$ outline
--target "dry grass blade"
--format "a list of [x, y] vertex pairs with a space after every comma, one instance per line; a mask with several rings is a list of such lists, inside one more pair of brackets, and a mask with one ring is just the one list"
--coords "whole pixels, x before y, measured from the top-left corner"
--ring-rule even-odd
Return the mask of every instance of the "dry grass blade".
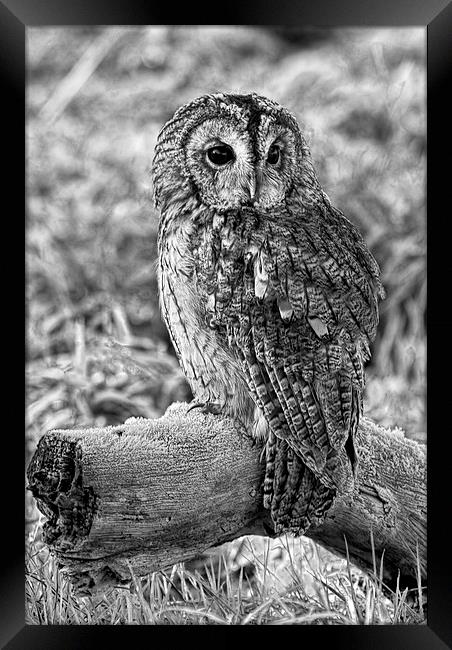
[[274, 603], [274, 599], [270, 598], [259, 605], [246, 615], [241, 622], [241, 625], [245, 625], [250, 624], [254, 620], [259, 624], [266, 613], [270, 610]]
[[39, 117], [44, 123], [49, 124], [58, 118], [87, 81], [124, 33], [122, 29], [109, 29], [100, 33], [86, 50], [71, 70], [60, 83], [41, 109]]
[[422, 576], [420, 559], [419, 552], [419, 545], [416, 541], [416, 561], [417, 577], [418, 599], [418, 603], [420, 614], [423, 618], [424, 613], [423, 606], [423, 597]]
[[141, 581], [139, 577], [137, 577], [130, 564], [130, 562], [127, 562], [128, 567], [130, 572], [134, 588], [134, 592], [138, 597], [140, 604], [141, 608], [141, 612], [144, 618], [145, 622], [155, 624], [156, 620], [154, 613], [151, 607], [145, 598], [143, 591], [143, 586]]
[[177, 607], [171, 607], [170, 612], [175, 613], [185, 614], [193, 617], [202, 619], [206, 619], [210, 622], [221, 624], [226, 624], [230, 622], [213, 613], [201, 610], [197, 610], [193, 608], [183, 607]]
[[375, 603], [376, 597], [374, 585], [368, 583], [367, 588], [366, 595], [365, 608], [364, 621], [364, 625], [373, 625], [374, 621]]
[[363, 623], [362, 616], [360, 612], [357, 600], [355, 591], [354, 584], [351, 573], [351, 567], [349, 554], [347, 541], [344, 535], [344, 540], [346, 553], [347, 573], [350, 585], [350, 594], [351, 598], [347, 598], [347, 604], [351, 617], [356, 620], [357, 623]]
[[320, 612], [298, 616], [295, 616], [291, 618], [282, 618], [278, 620], [271, 622], [275, 625], [306, 624], [311, 623], [318, 621], [325, 620], [331, 620], [345, 624], [349, 624], [352, 622], [338, 612], [325, 612]]

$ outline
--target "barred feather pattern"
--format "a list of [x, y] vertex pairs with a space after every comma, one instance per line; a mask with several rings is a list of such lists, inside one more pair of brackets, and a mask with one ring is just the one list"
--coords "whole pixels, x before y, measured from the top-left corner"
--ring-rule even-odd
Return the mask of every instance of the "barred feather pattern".
[[[354, 441], [362, 409], [365, 365], [378, 323], [378, 299], [384, 296], [377, 264], [356, 228], [330, 202], [317, 183], [303, 140], [299, 140], [305, 163], [299, 179], [288, 192], [284, 202], [267, 209], [250, 206], [220, 210], [204, 203], [193, 189], [182, 163], [178, 163], [181, 128], [191, 117], [183, 112], [175, 115], [175, 126], [166, 126], [154, 163], [156, 202], [162, 214], [159, 233], [159, 282], [162, 311], [182, 366], [198, 403], [216, 405], [220, 411], [266, 434], [266, 472], [264, 486], [264, 504], [270, 508], [276, 531], [302, 534], [311, 525], [321, 523], [340, 488], [338, 465], [344, 453], [355, 470], [357, 457]], [[203, 100], [210, 111], [215, 100]], [[164, 153], [174, 149], [174, 158]]]

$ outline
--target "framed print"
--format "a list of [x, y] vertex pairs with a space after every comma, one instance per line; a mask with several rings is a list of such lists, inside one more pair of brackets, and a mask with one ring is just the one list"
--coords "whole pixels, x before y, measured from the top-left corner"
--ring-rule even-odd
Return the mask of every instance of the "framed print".
[[146, 11], [138, 4], [5, 2], [0, 5], [2, 32], [0, 54], [9, 145], [6, 189], [15, 215], [25, 177], [26, 526], [25, 560], [22, 543], [21, 478], [14, 460], [7, 498], [9, 550], [2, 597], [2, 640], [6, 648], [77, 647], [97, 643], [117, 625], [142, 636], [150, 624], [165, 635], [183, 627], [293, 627], [332, 629], [351, 647], [444, 648], [452, 646], [450, 573], [445, 552], [447, 436], [434, 433], [444, 429], [450, 320], [446, 311], [447, 237], [437, 230], [447, 222], [449, 135], [444, 94], [450, 69], [451, 5], [444, 1], [424, 5], [300, 3], [277, 8], [254, 2], [225, 15], [181, 12], [173, 26], [166, 6]]

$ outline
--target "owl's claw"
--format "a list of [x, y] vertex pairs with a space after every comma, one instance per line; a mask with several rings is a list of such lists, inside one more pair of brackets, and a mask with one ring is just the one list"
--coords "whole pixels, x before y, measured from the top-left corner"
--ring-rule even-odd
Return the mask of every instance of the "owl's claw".
[[194, 401], [187, 409], [187, 413], [196, 408], [199, 408], [201, 413], [205, 414], [210, 413], [216, 415], [221, 414], [222, 408], [221, 404], [214, 402], [206, 402], [206, 403]]

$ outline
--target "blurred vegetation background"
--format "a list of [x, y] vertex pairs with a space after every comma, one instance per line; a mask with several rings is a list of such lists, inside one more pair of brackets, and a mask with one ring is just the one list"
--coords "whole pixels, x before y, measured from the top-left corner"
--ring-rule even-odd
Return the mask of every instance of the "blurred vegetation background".
[[[33, 452], [40, 435], [53, 428], [107, 425], [122, 422], [129, 416], [159, 417], [173, 401], [192, 399], [159, 313], [155, 268], [158, 219], [153, 207], [149, 172], [158, 130], [181, 104], [209, 91], [257, 92], [276, 100], [294, 112], [306, 133], [323, 188], [335, 204], [359, 227], [381, 267], [387, 296], [381, 307], [381, 322], [367, 373], [365, 413], [384, 426], [401, 426], [409, 436], [425, 442], [425, 371], [426, 235], [425, 202], [426, 115], [425, 30], [419, 28], [304, 30], [282, 28], [161, 26], [130, 27], [27, 28], [27, 221], [26, 225], [27, 301], [27, 457]], [[32, 503], [27, 504], [29, 522], [37, 518]]]

